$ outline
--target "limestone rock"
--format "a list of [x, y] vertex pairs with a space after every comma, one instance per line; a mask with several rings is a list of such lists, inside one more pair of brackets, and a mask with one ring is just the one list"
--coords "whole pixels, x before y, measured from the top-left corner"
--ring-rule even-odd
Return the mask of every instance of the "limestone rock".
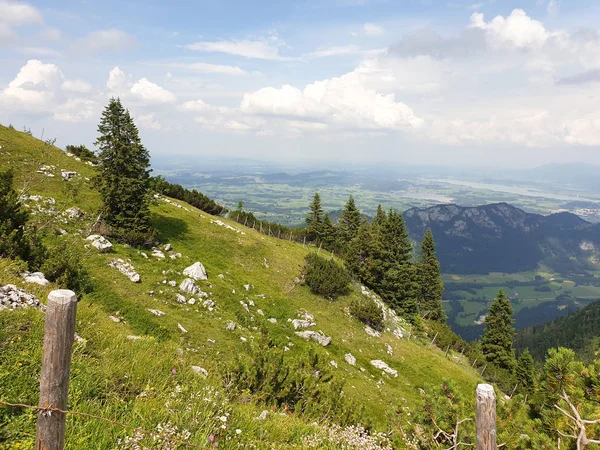
[[278, 322], [276, 318], [272, 318], [272, 317], [268, 319], [269, 322], [273, 324], [277, 324]]
[[42, 272], [35, 272], [31, 273], [27, 272], [25, 272], [21, 274], [25, 282], [30, 283], [34, 283], [43, 286], [49, 285], [49, 281], [47, 280]]
[[356, 364], [356, 358], [351, 354], [349, 353], [345, 355], [345, 361], [349, 364], [353, 366], [357, 365]]
[[205, 369], [199, 366], [191, 366], [191, 369], [193, 373], [206, 377], [208, 376], [208, 371]]
[[105, 237], [98, 235], [91, 235], [86, 238], [87, 241], [91, 241], [91, 245], [101, 252], [109, 252], [112, 248], [112, 243], [105, 238]]
[[155, 309], [148, 309], [148, 311], [157, 316], [161, 316], [165, 315], [165, 313], [159, 310]]
[[156, 249], [156, 248], [152, 250], [152, 256], [160, 259], [164, 259], [165, 257], [164, 253], [158, 249]]
[[182, 295], [178, 293], [176, 295], [177, 302], [180, 303], [186, 303], [186, 298]]
[[202, 263], [197, 262], [183, 270], [183, 274], [195, 280], [204, 280], [208, 279], [206, 270]]
[[73, 171], [69, 171], [63, 170], [61, 168], [61, 176], [64, 181], [69, 181], [77, 175], [78, 175], [78, 173]]
[[185, 278], [179, 286], [179, 289], [183, 292], [191, 295], [195, 295], [199, 293], [201, 291], [200, 290], [193, 280], [189, 278]]
[[69, 220], [82, 220], [85, 214], [80, 208], [76, 207], [72, 207], [65, 210], [65, 214]]
[[259, 416], [258, 415], [257, 420], [263, 421], [266, 420], [269, 413], [269, 411], [267, 410], [263, 410]]
[[367, 334], [372, 337], [380, 337], [381, 334], [377, 331], [373, 329], [369, 326], [365, 326], [365, 328], [364, 329]]
[[292, 319], [292, 324], [297, 331], [297, 329], [308, 328], [316, 325], [315, 323], [307, 320], [301, 319], [294, 319], [293, 321]]
[[380, 360], [372, 360], [371, 363], [373, 366], [384, 371], [386, 373], [394, 377], [398, 377], [398, 372], [394, 369], [390, 368], [384, 361]]
[[131, 282], [137, 283], [141, 281], [141, 277], [135, 270], [134, 266], [130, 264], [119, 258], [117, 259], [113, 259], [107, 264], [110, 266], [115, 268], [130, 279]]
[[26, 291], [22, 290], [11, 284], [8, 284], [4, 286], [0, 286], [0, 310], [11, 310], [27, 308], [31, 307], [45, 310], [45, 305], [42, 304], [35, 295], [27, 293]]
[[188, 332], [180, 323], [177, 324], [179, 329], [182, 333], [188, 333]]
[[307, 330], [307, 331], [296, 332], [295, 334], [307, 340], [312, 340], [318, 343], [323, 346], [326, 346], [330, 344], [332, 339], [331, 337], [328, 337], [321, 333], [314, 331]]
[[164, 251], [168, 252], [171, 251], [172, 247], [173, 246], [169, 243], [164, 245]]
[[231, 321], [228, 321], [225, 326], [225, 330], [230, 331], [231, 331], [235, 330], [237, 326], [235, 322]]

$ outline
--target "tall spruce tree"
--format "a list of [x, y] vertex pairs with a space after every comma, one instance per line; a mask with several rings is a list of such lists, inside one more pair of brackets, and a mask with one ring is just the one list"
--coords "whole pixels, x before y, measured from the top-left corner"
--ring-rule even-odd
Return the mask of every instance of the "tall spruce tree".
[[513, 342], [515, 333], [512, 307], [510, 301], [501, 289], [489, 309], [488, 314], [485, 319], [485, 327], [481, 342], [482, 346], [482, 350], [488, 362], [508, 371], [513, 373], [515, 366], [515, 355], [513, 346]]
[[306, 218], [307, 230], [307, 239], [310, 241], [316, 242], [320, 240], [323, 226], [323, 211], [320, 196], [318, 192], [316, 192], [310, 205], [310, 210]]
[[431, 230], [428, 229], [421, 244], [419, 259], [417, 263], [417, 267], [419, 287], [419, 309], [422, 315], [429, 319], [444, 322], [446, 318], [445, 312], [442, 306], [442, 295], [444, 287], [441, 277], [440, 265], [435, 252], [435, 244]]
[[378, 239], [378, 252], [376, 264], [380, 286], [378, 290], [381, 296], [398, 312], [411, 320], [418, 312], [418, 300], [419, 288], [416, 269], [411, 260], [413, 251], [403, 217], [398, 211], [390, 209], [385, 221], [379, 228]]
[[535, 370], [533, 358], [528, 349], [525, 349], [519, 356], [517, 360], [516, 371], [516, 376], [519, 383], [519, 392], [523, 392], [531, 395], [535, 390], [536, 382]]
[[377, 249], [377, 237], [375, 234], [375, 227], [364, 217], [359, 228], [356, 237], [349, 242], [347, 249], [345, 258], [349, 269], [360, 281], [369, 287], [374, 289], [378, 287], [377, 280], [377, 261], [375, 257]]
[[383, 225], [386, 219], [386, 214], [381, 205], [382, 204], [379, 204], [377, 210], [376, 215], [373, 221], [375, 225], [379, 226]]
[[331, 218], [328, 212], [324, 216], [321, 232], [321, 240], [325, 248], [333, 251], [337, 250], [336, 244], [337, 238], [337, 230], [331, 219]]
[[29, 215], [27, 211], [22, 207], [19, 196], [13, 187], [13, 173], [11, 169], [0, 171], [0, 256], [13, 259], [20, 258], [27, 261], [31, 251], [30, 244], [25, 233], [26, 229], [26, 225]]
[[357, 236], [359, 227], [361, 226], [361, 214], [355, 203], [353, 196], [351, 194], [348, 201], [345, 205], [338, 222], [340, 243], [340, 248], [347, 249], [350, 242]]
[[153, 230], [150, 222], [149, 169], [150, 158], [148, 151], [142, 144], [138, 131], [128, 110], [124, 109], [120, 99], [112, 98], [104, 109], [98, 129], [100, 135], [95, 142], [99, 155], [100, 174], [97, 178], [103, 203], [102, 218], [112, 228], [112, 234], [133, 244], [145, 244], [153, 239]]

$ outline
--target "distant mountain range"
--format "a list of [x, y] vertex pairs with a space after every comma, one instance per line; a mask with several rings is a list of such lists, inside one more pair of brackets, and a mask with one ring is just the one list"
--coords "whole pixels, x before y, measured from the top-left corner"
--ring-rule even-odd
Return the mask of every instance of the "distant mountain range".
[[557, 272], [563, 273], [598, 268], [600, 244], [600, 225], [590, 223], [571, 213], [559, 213], [546, 216], [528, 213], [505, 202], [474, 207], [463, 207], [453, 204], [439, 205], [424, 209], [416, 208], [408, 210], [403, 214], [411, 237], [416, 242], [420, 242], [427, 228], [431, 228], [437, 245], [437, 253], [444, 273], [466, 273], [517, 272], [537, 269], [541, 263]]

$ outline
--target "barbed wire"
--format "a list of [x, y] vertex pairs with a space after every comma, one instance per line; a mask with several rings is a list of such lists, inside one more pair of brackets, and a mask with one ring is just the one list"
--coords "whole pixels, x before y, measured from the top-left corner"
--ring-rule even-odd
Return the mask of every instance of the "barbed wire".
[[29, 405], [21, 403], [12, 403], [0, 400], [0, 405], [12, 407], [16, 407], [30, 409], [40, 411], [44, 413], [58, 412], [64, 414], [69, 414], [98, 420], [142, 433], [158, 437], [176, 444], [191, 448], [203, 449], [206, 450], [207, 446], [202, 446], [174, 438], [158, 432], [147, 430], [133, 426], [92, 414], [69, 410], [64, 410], [53, 407], [44, 407]]

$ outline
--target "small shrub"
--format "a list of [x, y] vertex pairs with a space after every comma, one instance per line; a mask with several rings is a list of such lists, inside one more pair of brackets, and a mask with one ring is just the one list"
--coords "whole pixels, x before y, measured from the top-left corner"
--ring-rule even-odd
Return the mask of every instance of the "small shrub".
[[358, 299], [353, 299], [350, 304], [350, 311], [351, 315], [366, 325], [367, 325], [374, 329], [379, 330], [383, 329], [383, 313], [381, 309], [373, 300], [366, 298], [362, 298]]
[[345, 269], [332, 260], [328, 260], [313, 253], [306, 256], [306, 265], [304, 271], [305, 282], [313, 293], [333, 300], [340, 296], [347, 295], [350, 291], [350, 277]]
[[79, 250], [74, 245], [70, 245], [65, 242], [63, 242], [56, 247], [52, 248], [49, 252], [46, 260], [43, 264], [41, 270], [49, 280], [56, 282], [60, 287], [67, 288], [79, 294], [90, 293], [93, 289], [93, 284], [87, 269], [83, 266], [81, 256]]

